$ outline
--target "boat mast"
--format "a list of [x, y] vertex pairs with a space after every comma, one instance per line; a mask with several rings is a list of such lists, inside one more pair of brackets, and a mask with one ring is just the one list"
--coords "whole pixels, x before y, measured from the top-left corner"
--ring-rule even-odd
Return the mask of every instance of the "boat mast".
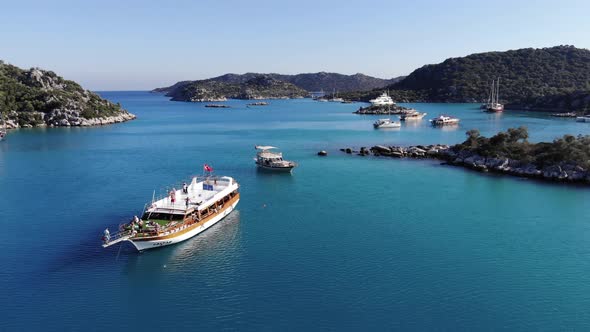
[[492, 103], [492, 97], [494, 93], [494, 80], [492, 80], [492, 86], [490, 88], [490, 94], [488, 96], [488, 105], [491, 105]]
[[499, 86], [500, 78], [499, 76], [497, 81], [496, 88], [497, 90], [496, 95], [496, 105], [499, 104]]
[[495, 101], [495, 80], [492, 81], [491, 96], [491, 105], [489, 106], [493, 106]]

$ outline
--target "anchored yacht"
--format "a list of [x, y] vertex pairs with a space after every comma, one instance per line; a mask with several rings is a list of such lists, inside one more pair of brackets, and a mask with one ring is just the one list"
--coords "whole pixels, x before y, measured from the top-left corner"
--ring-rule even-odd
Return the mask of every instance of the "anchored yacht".
[[370, 103], [374, 106], [383, 106], [394, 105], [395, 103], [389, 95], [385, 92], [382, 95], [374, 99], [370, 100]]
[[413, 110], [415, 111], [411, 112], [405, 113], [400, 116], [400, 120], [403, 121], [420, 120], [424, 118], [427, 114], [428, 113], [424, 113]]
[[[141, 218], [135, 217], [130, 223], [120, 225], [118, 232], [112, 234], [106, 228], [102, 239], [104, 248], [126, 241], [131, 242], [138, 251], [161, 247], [177, 243], [192, 238], [215, 224], [231, 213], [239, 202], [239, 185], [232, 177], [224, 176], [219, 177], [210, 175], [201, 177], [193, 177], [189, 186], [185, 184], [181, 190], [172, 189], [166, 197], [147, 203], [147, 207]], [[205, 165], [206, 169], [211, 167]]]
[[504, 110], [504, 105], [500, 103], [499, 102], [499, 88], [500, 78], [498, 78], [497, 81], [493, 80], [492, 83], [489, 96], [488, 103], [484, 105], [482, 105], [482, 108], [484, 108], [486, 112], [503, 112]]
[[256, 156], [254, 159], [259, 168], [268, 170], [277, 171], [290, 172], [298, 165], [292, 161], [283, 160], [282, 152], [274, 151], [270, 151], [278, 148], [271, 146], [255, 146], [255, 149], [259, 150]]
[[454, 125], [458, 125], [460, 121], [460, 119], [454, 117], [443, 115], [442, 115], [430, 120], [430, 121], [433, 126], [443, 126]]

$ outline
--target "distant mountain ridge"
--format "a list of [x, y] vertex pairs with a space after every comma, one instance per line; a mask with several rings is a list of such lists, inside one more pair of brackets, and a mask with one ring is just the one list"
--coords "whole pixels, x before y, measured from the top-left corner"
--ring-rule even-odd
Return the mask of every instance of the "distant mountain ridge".
[[308, 73], [293, 75], [288, 75], [272, 73], [268, 74], [255, 73], [235, 74], [231, 73], [208, 79], [192, 81], [180, 81], [171, 86], [154, 89], [153, 92], [164, 93], [170, 96], [179, 94], [182, 89], [191, 84], [209, 82], [217, 82], [231, 84], [243, 84], [257, 77], [265, 77], [291, 84], [308, 92], [324, 90], [326, 93], [330, 93], [334, 90], [340, 92], [364, 90], [369, 90], [386, 86], [399, 81], [402, 77], [391, 79], [382, 79], [369, 76], [362, 74], [346, 75], [335, 73], [320, 72], [316, 73]]
[[[457, 58], [450, 58], [438, 64], [426, 65], [414, 71], [404, 79], [386, 87], [394, 99], [401, 101], [445, 102], [484, 102], [487, 98], [492, 80], [500, 77], [500, 101], [507, 104], [507, 107], [527, 107], [538, 108], [540, 99], [550, 103], [556, 102], [555, 107], [546, 107], [550, 109], [569, 104], [563, 102], [564, 98], [554, 98], [549, 96], [566, 96], [578, 91], [577, 96], [584, 91], [590, 91], [590, 51], [572, 46], [557, 46], [537, 49], [529, 48], [499, 52], [479, 53]], [[366, 92], [354, 92], [343, 96], [349, 98], [367, 100], [377, 95], [383, 89]]]
[[284, 82], [267, 75], [258, 75], [250, 77], [245, 81], [241, 81], [244, 77], [237, 78], [231, 77], [227, 77], [221, 80], [213, 79], [177, 83], [165, 94], [175, 101], [189, 101], [193, 102], [212, 101], [223, 101], [227, 99], [266, 99], [289, 98], [304, 98], [308, 93], [304, 90], [290, 83]]

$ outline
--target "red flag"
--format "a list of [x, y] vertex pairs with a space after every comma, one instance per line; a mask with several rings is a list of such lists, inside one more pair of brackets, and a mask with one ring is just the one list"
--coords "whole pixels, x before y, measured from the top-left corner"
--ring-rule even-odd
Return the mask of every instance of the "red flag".
[[204, 168], [203, 166], [204, 171], [211, 172], [213, 171], [213, 168], [208, 165], [209, 164], [204, 164]]

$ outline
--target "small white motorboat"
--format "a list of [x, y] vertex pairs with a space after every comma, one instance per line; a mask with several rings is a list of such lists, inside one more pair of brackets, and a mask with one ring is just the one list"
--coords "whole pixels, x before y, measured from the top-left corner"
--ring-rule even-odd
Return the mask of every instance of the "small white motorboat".
[[401, 127], [401, 123], [396, 121], [392, 121], [392, 120], [388, 118], [386, 119], [380, 119], [376, 121], [375, 121], [373, 125], [375, 129], [380, 129], [395, 128], [399, 128]]
[[290, 172], [298, 165], [292, 161], [283, 160], [282, 152], [274, 151], [270, 151], [278, 148], [271, 146], [255, 146], [255, 149], [259, 150], [259, 151], [254, 159], [258, 167], [262, 169], [274, 171]]

